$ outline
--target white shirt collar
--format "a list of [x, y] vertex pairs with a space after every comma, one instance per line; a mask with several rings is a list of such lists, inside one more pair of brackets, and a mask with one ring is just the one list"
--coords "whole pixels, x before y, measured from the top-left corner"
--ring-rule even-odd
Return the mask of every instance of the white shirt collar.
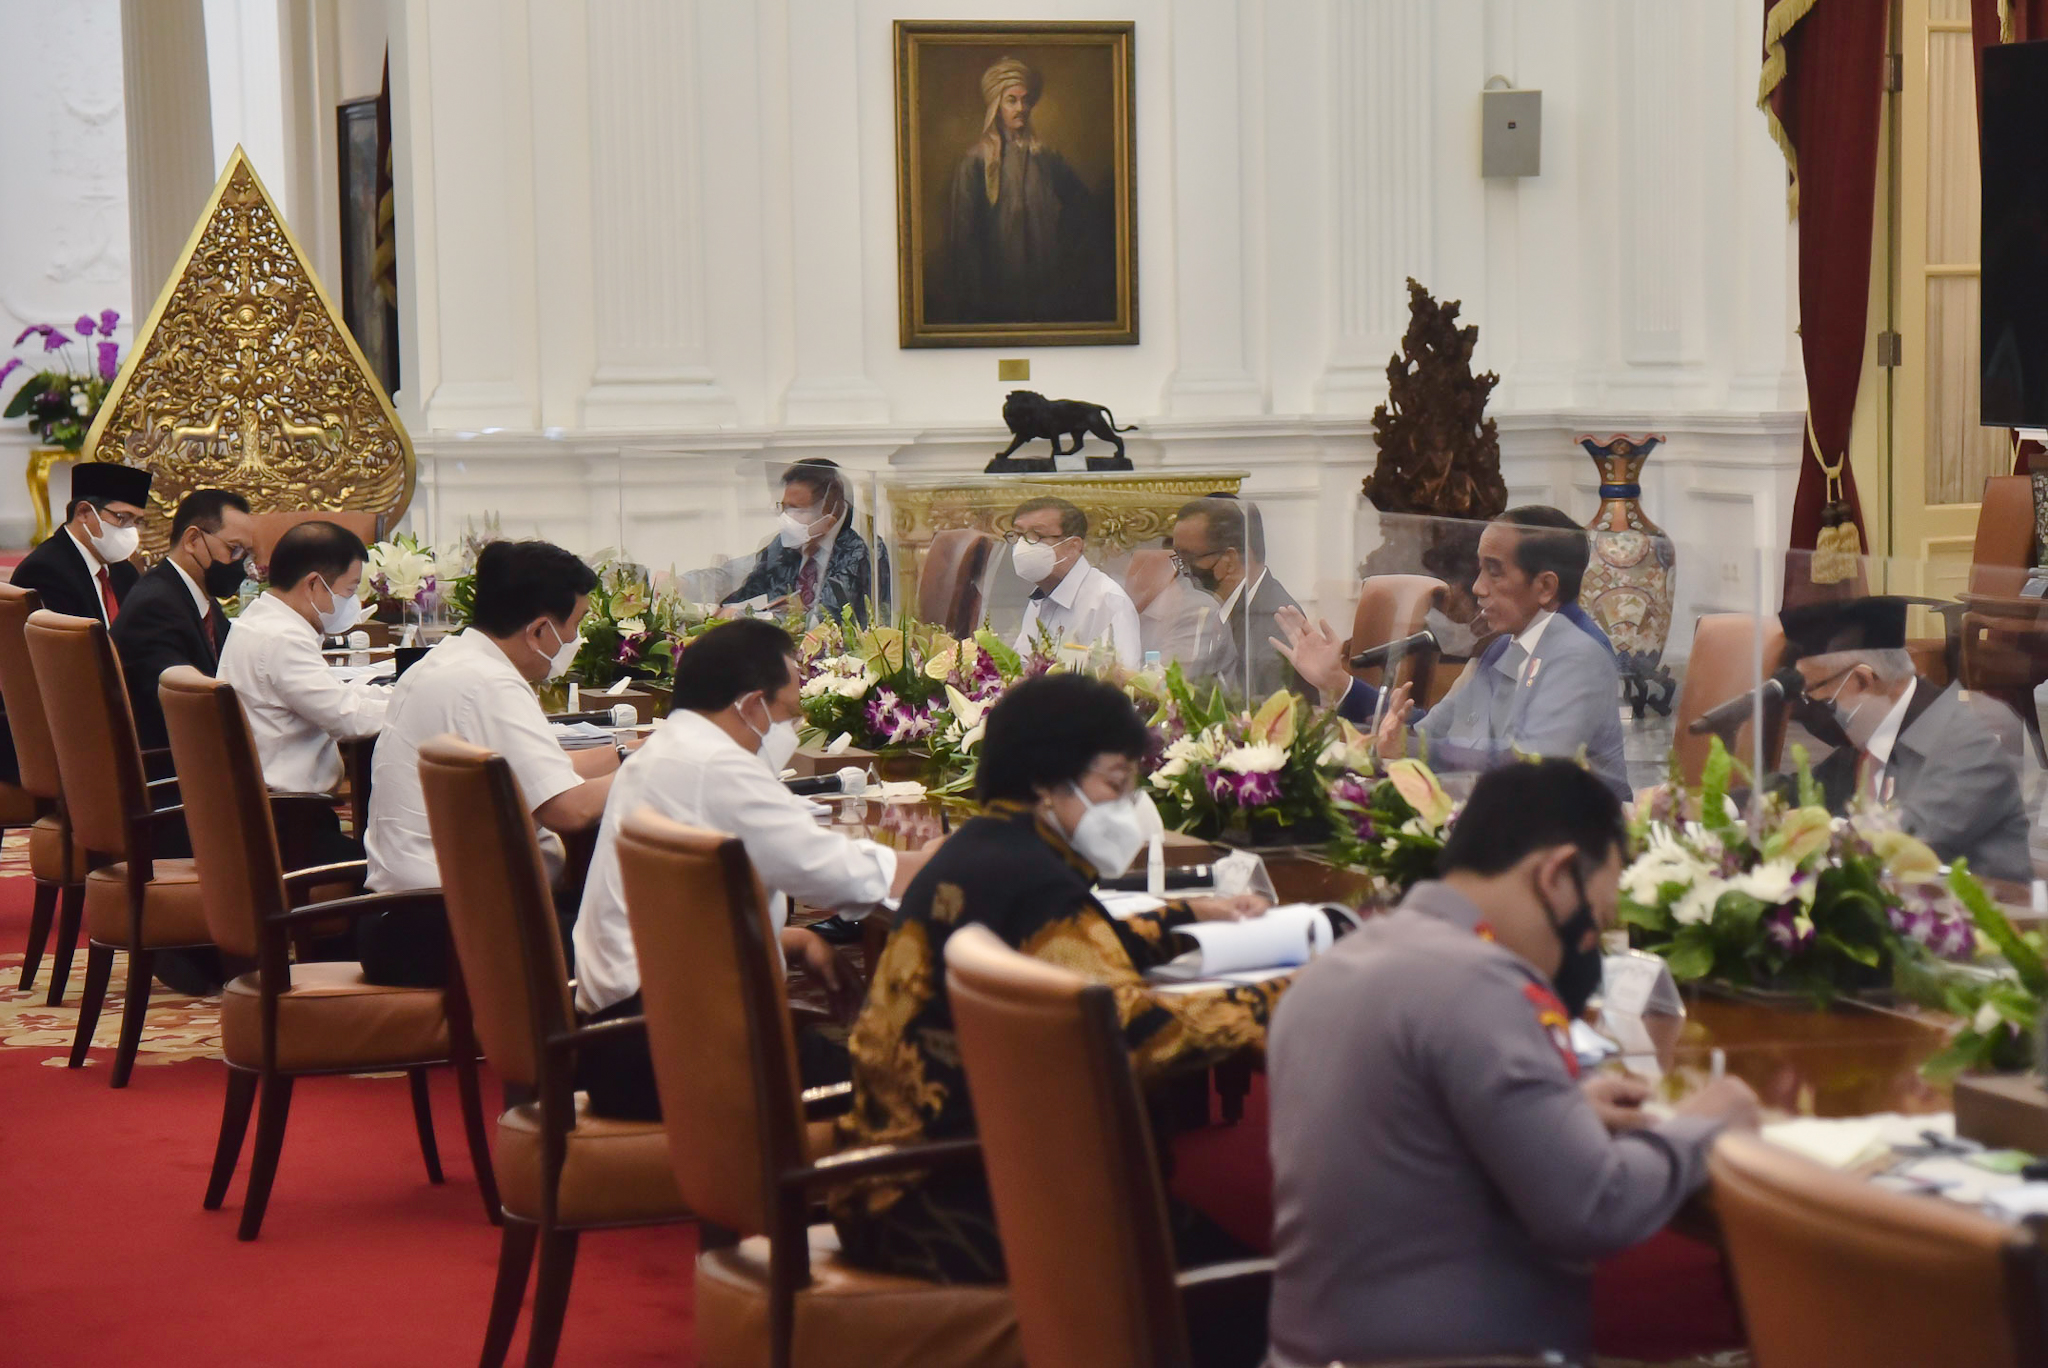
[[1524, 650], [1526, 656], [1533, 658], [1537, 646], [1548, 624], [1557, 615], [1552, 610], [1540, 610], [1537, 614], [1515, 639], [1516, 643]]
[[1084, 556], [1077, 559], [1059, 583], [1051, 590], [1045, 592], [1045, 597], [1062, 608], [1072, 608], [1093, 567]]
[[1219, 618], [1227, 623], [1228, 618], [1239, 598], [1249, 593], [1254, 596], [1266, 577], [1268, 572], [1263, 566], [1257, 578], [1249, 581], [1241, 580], [1219, 608]]
[[215, 605], [204, 590], [174, 558], [167, 558], [167, 561], [184, 581], [193, 597], [197, 609], [203, 621], [209, 616], [209, 609]]
[[1904, 715], [1917, 687], [1917, 679], [1909, 682], [1906, 688], [1881, 721], [1864, 748], [1866, 753], [1879, 765], [1887, 766], [1903, 723]]
[[250, 602], [241, 612], [240, 621], [262, 622], [265, 618], [274, 617], [281, 628], [288, 628], [295, 624], [298, 630], [312, 637], [317, 644], [321, 639], [318, 629], [306, 621], [301, 614], [271, 591], [267, 590]]
[[99, 570], [107, 565], [87, 540], [78, 536], [69, 523], [64, 525], [65, 532], [77, 547], [85, 560], [89, 575], [96, 579]]

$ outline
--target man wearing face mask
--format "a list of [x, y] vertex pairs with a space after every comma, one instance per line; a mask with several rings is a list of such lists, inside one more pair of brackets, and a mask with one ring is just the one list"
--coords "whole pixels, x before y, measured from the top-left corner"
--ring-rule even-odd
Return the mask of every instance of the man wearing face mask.
[[1111, 647], [1124, 668], [1137, 669], [1141, 661], [1140, 625], [1136, 607], [1125, 589], [1107, 574], [1089, 563], [1084, 555], [1088, 524], [1084, 511], [1064, 499], [1046, 497], [1027, 500], [1014, 513], [1008, 540], [1015, 574], [1034, 586], [1014, 648], [1026, 654], [1042, 630], [1060, 643], [1090, 647], [1101, 644]]
[[[146, 512], [152, 473], [144, 469], [97, 461], [74, 466], [65, 523], [25, 556], [10, 575], [11, 584], [38, 592], [43, 609], [72, 616], [98, 619], [111, 627], [140, 573], [130, 560], [140, 544], [139, 523]], [[17, 782], [18, 772], [10, 729], [0, 724], [0, 781]]]
[[[1896, 808], [1903, 830], [1927, 843], [1945, 862], [1965, 857], [1976, 874], [2026, 885], [2033, 878], [2017, 754], [2008, 751], [1993, 724], [2003, 705], [1953, 685], [1943, 690], [1918, 677], [1905, 645], [1907, 603], [1883, 596], [1787, 608], [1780, 619], [1805, 692], [1792, 714], [1818, 738], [1838, 747], [1812, 769], [1831, 811], [1841, 813], [1860, 800]], [[2008, 713], [2004, 719], [2016, 737], [2020, 723]]]
[[1723, 1127], [1757, 1125], [1757, 1097], [1733, 1077], [1707, 1084], [1657, 1125], [1641, 1113], [1650, 1087], [1624, 1074], [1581, 1078], [1567, 1028], [1601, 980], [1600, 928], [1613, 924], [1626, 837], [1619, 800], [1598, 780], [1568, 760], [1511, 765], [1481, 776], [1440, 857], [1441, 880], [1418, 884], [1394, 912], [1374, 919], [1302, 970], [1276, 1015], [1267, 1052], [1275, 1199], [1271, 1361], [1279, 1368], [1343, 1361], [1558, 1353], [1585, 1362], [1591, 1348], [1591, 1263], [1655, 1234], [1706, 1179], [1706, 1155]]
[[[867, 543], [852, 525], [850, 500], [844, 475], [834, 461], [823, 458], [804, 458], [785, 469], [778, 506], [778, 537], [760, 550], [744, 582], [724, 598], [720, 617], [738, 617], [750, 601], [800, 606], [807, 621], [837, 617], [849, 606], [860, 624], [867, 624], [870, 600], [875, 596]], [[885, 586], [882, 610], [886, 617], [887, 551], [880, 554], [880, 583]]]
[[236, 598], [248, 574], [245, 562], [254, 543], [254, 526], [247, 500], [232, 491], [202, 488], [182, 499], [172, 521], [169, 555], [142, 577], [121, 605], [109, 633], [121, 660], [140, 745], [145, 749], [167, 747], [168, 739], [157, 694], [159, 676], [168, 668], [187, 664], [212, 677], [231, 625], [219, 601]]
[[[575, 929], [578, 1010], [596, 1021], [641, 1014], [640, 975], [621, 885], [617, 847], [618, 828], [627, 816], [647, 806], [681, 823], [738, 835], [770, 898], [768, 913], [788, 962], [821, 981], [843, 1012], [859, 1000], [859, 984], [826, 941], [810, 930], [786, 925], [791, 900], [857, 917], [905, 885], [924, 857], [845, 836], [818, 822], [806, 801], [789, 792], [778, 776], [796, 747], [800, 701], [794, 642], [782, 626], [746, 619], [720, 626], [695, 639], [678, 659], [671, 712], [665, 725], [625, 762], [617, 777], [599, 833]], [[661, 1112], [645, 1037], [633, 1034], [586, 1048], [579, 1053], [579, 1085], [588, 1091], [594, 1113], [624, 1119], [659, 1119]], [[845, 1058], [808, 1033], [799, 1040], [807, 1083], [844, 1080]]]
[[[395, 683], [376, 750], [365, 844], [371, 892], [438, 887], [442, 881], [426, 816], [418, 765], [418, 747], [429, 739], [449, 734], [503, 755], [531, 809], [551, 883], [561, 875], [564, 851], [558, 834], [595, 827], [603, 813], [620, 754], [610, 747], [564, 752], [543, 711], [533, 686], [566, 673], [580, 646], [579, 630], [598, 576], [571, 552], [542, 540], [490, 542], [477, 557], [471, 625], [434, 647]], [[406, 986], [441, 986], [447, 978], [447, 923], [439, 913], [391, 912], [363, 919], [358, 926], [358, 949], [367, 982]]]
[[[334, 523], [316, 519], [293, 526], [277, 542], [268, 560], [269, 587], [241, 612], [220, 658], [218, 677], [234, 687], [247, 717], [267, 786], [280, 791], [326, 793], [338, 787], [343, 770], [337, 739], [374, 735], [382, 728], [391, 688], [366, 680], [339, 680], [321, 654], [323, 638], [344, 637], [362, 617], [357, 595], [367, 550], [356, 534]], [[362, 858], [361, 846], [343, 835], [327, 810], [309, 864]]]
[[1219, 600], [1218, 618], [1237, 656], [1218, 680], [1228, 693], [1246, 693], [1256, 703], [1283, 687], [1296, 692], [1313, 705], [1319, 701], [1318, 687], [1295, 668], [1275, 643], [1282, 634], [1280, 615], [1286, 610], [1300, 611], [1297, 602], [1268, 568], [1262, 518], [1256, 506], [1228, 495], [1214, 495], [1189, 502], [1179, 510], [1170, 541], [1176, 565], [1195, 585]]

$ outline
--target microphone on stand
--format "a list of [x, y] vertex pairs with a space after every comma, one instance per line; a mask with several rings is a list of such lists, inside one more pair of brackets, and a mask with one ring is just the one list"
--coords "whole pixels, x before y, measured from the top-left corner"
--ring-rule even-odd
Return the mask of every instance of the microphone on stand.
[[1423, 647], [1439, 649], [1439, 643], [1431, 631], [1423, 630], [1406, 637], [1366, 650], [1350, 657], [1349, 666], [1354, 669], [1383, 667], [1390, 660], [1403, 655], [1410, 650]]
[[1689, 733], [1696, 734], [1733, 729], [1751, 718], [1757, 696], [1761, 695], [1767, 709], [1789, 698], [1803, 697], [1803, 678], [1794, 666], [1784, 666], [1756, 689], [1748, 691], [1709, 710], [1693, 720], [1688, 727]]

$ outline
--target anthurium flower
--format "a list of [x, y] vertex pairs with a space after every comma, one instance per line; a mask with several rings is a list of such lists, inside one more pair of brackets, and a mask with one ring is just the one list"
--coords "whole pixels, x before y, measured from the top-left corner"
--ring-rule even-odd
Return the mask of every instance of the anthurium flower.
[[1299, 701], [1293, 693], [1284, 689], [1276, 692], [1264, 702], [1252, 717], [1248, 730], [1248, 739], [1255, 743], [1270, 743], [1284, 749], [1292, 744], [1296, 734]]
[[1404, 800], [1433, 828], [1440, 826], [1452, 811], [1452, 801], [1428, 767], [1416, 759], [1404, 758], [1388, 763], [1387, 777]]
[[1939, 858], [1929, 846], [1902, 831], [1876, 831], [1870, 837], [1872, 849], [1881, 861], [1887, 874], [1905, 883], [1937, 881], [1941, 875]]
[[1794, 865], [1803, 864], [1810, 858], [1827, 850], [1831, 844], [1833, 819], [1825, 809], [1811, 806], [1797, 808], [1787, 813], [1774, 831], [1766, 839], [1763, 850], [1767, 859], [1788, 861]]

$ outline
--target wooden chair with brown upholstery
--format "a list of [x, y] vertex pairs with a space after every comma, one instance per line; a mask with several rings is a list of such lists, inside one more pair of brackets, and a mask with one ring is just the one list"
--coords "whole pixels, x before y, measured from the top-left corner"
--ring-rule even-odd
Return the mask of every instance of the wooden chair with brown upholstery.
[[83, 1067], [97, 1026], [117, 950], [129, 955], [122, 1023], [109, 1084], [120, 1089], [129, 1081], [145, 1018], [155, 954], [166, 949], [194, 950], [211, 945], [196, 869], [190, 858], [153, 858], [158, 828], [182, 826], [181, 806], [155, 807], [152, 797], [176, 784], [172, 779], [147, 783], [122, 673], [103, 622], [40, 610], [29, 616], [24, 633], [53, 742], [73, 841], [88, 853], [83, 908], [88, 950], [85, 982], [69, 1067]]
[[[1696, 787], [1711, 749], [1711, 734], [1691, 734], [1690, 724], [1704, 713], [1755, 688], [1780, 668], [1785, 656], [1785, 636], [1775, 616], [1766, 623], [1761, 660], [1756, 655], [1755, 617], [1747, 613], [1705, 614], [1698, 619], [1684, 678], [1675, 706], [1673, 748], [1688, 785]], [[1780, 762], [1785, 728], [1785, 709], [1781, 706], [1765, 708], [1765, 764], [1774, 770]], [[1735, 732], [1734, 758], [1747, 765], [1753, 750], [1753, 726], [1745, 720]]]
[[1888, 1192], [1861, 1178], [1827, 1169], [1752, 1135], [1730, 1133], [1718, 1140], [1709, 1162], [1714, 1203], [1755, 1361], [1763, 1368], [2035, 1368], [2048, 1361], [2048, 1250], [2043, 1225], [2016, 1227], [1942, 1198]]
[[2022, 719], [2040, 757], [2044, 754], [2033, 690], [2048, 679], [2048, 602], [2021, 597], [2035, 557], [2035, 524], [2031, 475], [2007, 475], [1987, 478], [1980, 510], [1964, 610], [1960, 618], [1959, 679], [1965, 688], [1985, 693], [2012, 708]]
[[[1205, 1318], [1250, 1334], [1254, 1359], [1262, 1350], [1272, 1260], [1260, 1258], [1177, 1272], [1156, 1148], [1137, 1087], [1111, 989], [1010, 949], [983, 927], [955, 930], [946, 947], [948, 994], [969, 1083], [1027, 1362], [1078, 1368], [1188, 1368], [1192, 1361], [1182, 1298], [1198, 1298]], [[1047, 1131], [1047, 1117], [1060, 1117], [1056, 1138]]]
[[404, 1070], [409, 1076], [416, 1127], [430, 1182], [443, 1182], [431, 1116], [426, 1068], [454, 1062], [471, 1152], [486, 1190], [491, 1182], [473, 1041], [463, 1011], [449, 1012], [443, 990], [369, 985], [358, 962], [290, 962], [291, 932], [310, 921], [334, 922], [413, 905], [434, 895], [413, 891], [344, 897], [299, 905], [313, 890], [360, 886], [367, 867], [362, 860], [285, 872], [260, 760], [234, 688], [186, 666], [165, 671], [158, 687], [171, 747], [183, 783], [184, 813], [198, 871], [205, 882], [204, 919], [222, 954], [257, 966], [226, 984], [221, 1009], [222, 1053], [228, 1072], [221, 1131], [203, 1206], [218, 1210], [234, 1173], [252, 1108], [260, 1095], [256, 1147], [237, 1236], [256, 1239], [267, 1209], [295, 1081], [303, 1076]]
[[[1436, 577], [1413, 574], [1381, 574], [1362, 580], [1351, 632], [1342, 649], [1346, 657], [1422, 632], [1428, 610], [1440, 603], [1449, 586]], [[1386, 681], [1384, 668], [1355, 669], [1350, 672], [1361, 681], [1374, 685], [1412, 683], [1416, 700], [1428, 698], [1439, 652], [1428, 648], [1407, 652], [1397, 665], [1394, 679]]]
[[379, 539], [383, 518], [378, 513], [358, 510], [292, 510], [258, 512], [253, 515], [253, 534], [252, 559], [258, 566], [267, 566], [276, 544], [285, 533], [301, 523], [317, 520], [331, 522], [352, 532], [368, 546]]
[[971, 528], [938, 530], [924, 554], [918, 587], [918, 615], [922, 621], [940, 625], [957, 638], [967, 636], [981, 626], [984, 597], [984, 583], [998, 540], [989, 533]]
[[578, 1102], [575, 1090], [576, 1050], [583, 1043], [641, 1029], [638, 1017], [577, 1027], [556, 917], [530, 811], [503, 757], [448, 736], [421, 746], [419, 762], [428, 821], [443, 879], [442, 890], [457, 957], [485, 1055], [507, 1087], [529, 1092], [535, 1100], [509, 1109], [498, 1119], [495, 1163], [504, 1210], [500, 1262], [481, 1360], [482, 1368], [496, 1368], [506, 1358], [538, 1244], [540, 1258], [526, 1358], [528, 1368], [545, 1368], [556, 1356], [581, 1232], [682, 1221], [690, 1214], [676, 1191], [661, 1123], [591, 1117]]
[[844, 1099], [845, 1086], [801, 1092], [785, 989], [758, 879], [738, 838], [681, 826], [644, 809], [625, 818], [617, 844], [625, 898], [638, 955], [648, 1036], [677, 1185], [704, 1225], [696, 1274], [696, 1343], [704, 1368], [964, 1368], [1022, 1364], [1010, 1296], [1003, 1286], [937, 1284], [859, 1269], [840, 1257], [833, 1227], [809, 1224], [814, 1200], [834, 1184], [877, 1175], [979, 1161], [979, 1146], [970, 1139], [829, 1153], [829, 1132], [805, 1115]]
[[19, 991], [31, 991], [56, 916], [58, 940], [46, 1005], [55, 1006], [62, 1002], [81, 927], [86, 869], [85, 851], [74, 843], [63, 805], [55, 751], [26, 642], [26, 621], [42, 607], [37, 592], [0, 583], [0, 699], [4, 699], [19, 770], [19, 785], [0, 784], [0, 827], [19, 827], [21, 816], [29, 817], [28, 856], [34, 891], [30, 926]]

